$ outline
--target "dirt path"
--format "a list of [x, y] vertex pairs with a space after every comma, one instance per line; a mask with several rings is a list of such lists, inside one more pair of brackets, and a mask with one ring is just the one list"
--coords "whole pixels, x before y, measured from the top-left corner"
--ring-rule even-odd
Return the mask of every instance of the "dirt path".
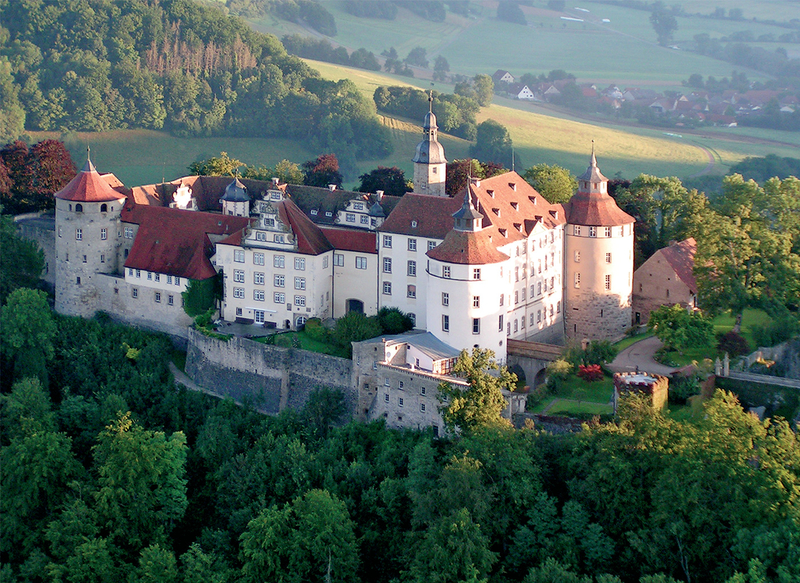
[[655, 336], [650, 336], [631, 345], [619, 353], [612, 363], [608, 364], [609, 369], [615, 372], [629, 372], [638, 371], [668, 376], [678, 369], [658, 363], [654, 359], [654, 354], [662, 345], [661, 341]]
[[709, 174], [712, 172], [715, 165], [715, 158], [713, 152], [709, 149], [705, 147], [698, 144], [693, 144], [698, 148], [705, 152], [708, 158], [708, 163], [704, 169], [697, 173], [693, 174], [688, 177], [694, 178]]

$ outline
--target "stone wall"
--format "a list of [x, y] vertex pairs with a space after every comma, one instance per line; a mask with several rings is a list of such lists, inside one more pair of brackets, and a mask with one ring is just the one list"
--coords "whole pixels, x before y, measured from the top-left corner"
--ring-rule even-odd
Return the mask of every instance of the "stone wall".
[[357, 395], [352, 383], [353, 370], [352, 361], [344, 359], [297, 349], [269, 346], [244, 338], [234, 337], [227, 341], [208, 337], [190, 328], [185, 372], [199, 385], [222, 397], [229, 397], [241, 402], [247, 401], [260, 411], [275, 415], [286, 409], [300, 410], [304, 407], [313, 391], [322, 387], [342, 390], [349, 418], [354, 415], [357, 405]]
[[56, 269], [55, 256], [55, 220], [52, 211], [48, 213], [40, 212], [14, 216], [14, 221], [22, 238], [36, 242], [44, 255], [45, 264], [40, 278], [53, 289], [55, 285], [55, 273]]

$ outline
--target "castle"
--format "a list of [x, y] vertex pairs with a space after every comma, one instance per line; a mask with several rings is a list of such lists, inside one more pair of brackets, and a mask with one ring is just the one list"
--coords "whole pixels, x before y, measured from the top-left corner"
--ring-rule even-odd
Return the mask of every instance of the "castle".
[[567, 339], [616, 339], [631, 325], [634, 219], [619, 208], [607, 192], [607, 180], [599, 170], [594, 151], [576, 192], [567, 204], [551, 204], [514, 171], [485, 179], [472, 179], [454, 198], [445, 195], [445, 152], [438, 140], [435, 114], [429, 110], [423, 123], [424, 136], [413, 158], [416, 191], [400, 197], [319, 188], [223, 177], [192, 176], [161, 184], [127, 188], [111, 174], [100, 175], [90, 160], [68, 185], [55, 194], [56, 207], [52, 233], [36, 236], [55, 265], [55, 305], [57, 312], [87, 317], [102, 310], [119, 320], [186, 338], [191, 319], [184, 313], [182, 294], [193, 281], [206, 281], [221, 273], [223, 285], [219, 319], [278, 329], [295, 329], [311, 317], [338, 318], [352, 310], [373, 314], [383, 307], [396, 307], [412, 316], [416, 329], [427, 333], [403, 342], [385, 341], [380, 362], [432, 374], [447, 375], [460, 349], [489, 348], [505, 363], [509, 339], [561, 344]]

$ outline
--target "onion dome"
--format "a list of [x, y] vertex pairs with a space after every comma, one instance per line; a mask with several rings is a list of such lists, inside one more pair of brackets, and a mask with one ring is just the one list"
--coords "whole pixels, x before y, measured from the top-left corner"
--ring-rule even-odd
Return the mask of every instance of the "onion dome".
[[247, 189], [238, 177], [225, 188], [225, 193], [220, 200], [230, 202], [249, 202], [250, 198], [247, 192]]
[[425, 116], [423, 126], [424, 139], [417, 145], [415, 155], [412, 161], [416, 163], [429, 164], [441, 164], [447, 162], [444, 151], [444, 147], [438, 142], [437, 133], [438, 127], [435, 114], [432, 111], [432, 97], [429, 97], [429, 111]]

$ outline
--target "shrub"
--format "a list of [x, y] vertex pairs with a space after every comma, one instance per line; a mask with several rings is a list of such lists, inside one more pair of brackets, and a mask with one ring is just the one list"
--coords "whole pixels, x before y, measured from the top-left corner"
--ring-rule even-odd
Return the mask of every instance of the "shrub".
[[325, 342], [328, 340], [329, 334], [328, 330], [323, 327], [320, 318], [311, 318], [306, 321], [304, 329], [305, 332], [310, 339], [321, 342]]
[[730, 331], [720, 336], [716, 347], [720, 353], [727, 353], [733, 357], [748, 353], [750, 350], [746, 340], [739, 334], [733, 331]]
[[588, 365], [579, 365], [577, 375], [588, 382], [592, 382], [602, 380], [603, 376], [603, 372], [601, 366], [598, 364], [592, 364]]
[[350, 312], [338, 320], [334, 332], [334, 337], [337, 343], [344, 347], [350, 348], [350, 342], [357, 342], [378, 336], [382, 333], [381, 327], [376, 318], [367, 318], [363, 313], [357, 312]]
[[798, 330], [798, 322], [792, 317], [788, 315], [785, 317], [777, 318], [770, 323], [765, 325], [755, 325], [750, 327], [755, 341], [758, 346], [773, 346], [791, 338]]
[[399, 334], [412, 329], [414, 325], [412, 318], [395, 307], [388, 308], [384, 307], [379, 310], [377, 316], [377, 321], [381, 328], [383, 334]]
[[670, 381], [668, 395], [669, 402], [676, 404], [685, 404], [689, 398], [700, 393], [700, 383], [697, 375], [691, 375], [689, 376], [674, 376]]
[[574, 366], [585, 365], [601, 365], [614, 360], [617, 354], [617, 349], [608, 341], [592, 341], [585, 350], [576, 344], [570, 345], [564, 353], [564, 358]]

